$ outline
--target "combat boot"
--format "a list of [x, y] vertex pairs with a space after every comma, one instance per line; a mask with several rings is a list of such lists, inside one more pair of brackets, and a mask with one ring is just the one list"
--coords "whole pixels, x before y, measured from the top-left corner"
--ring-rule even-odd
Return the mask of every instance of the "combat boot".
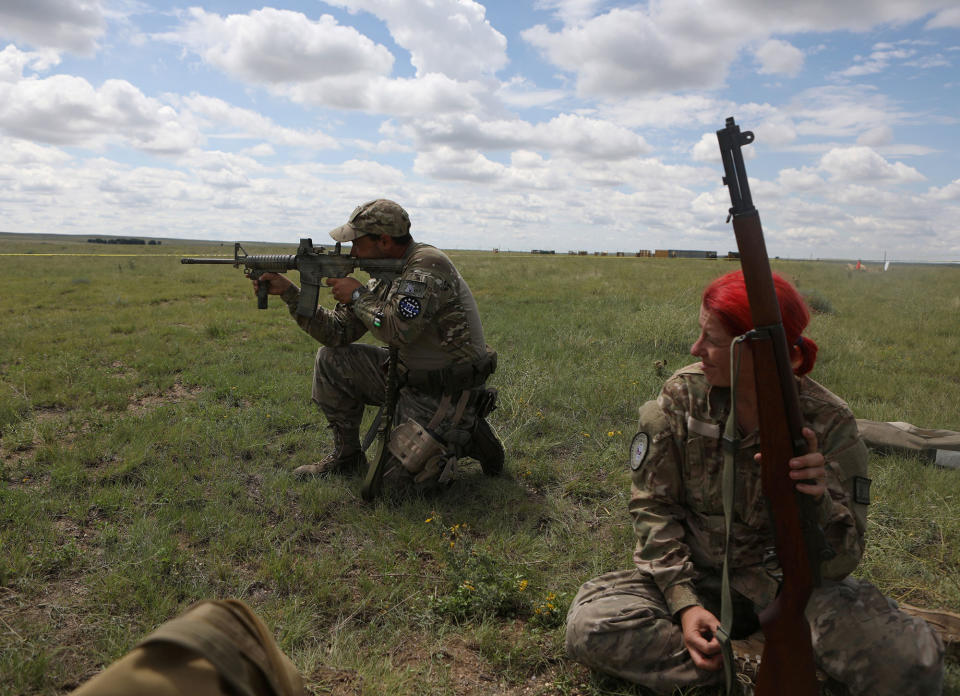
[[365, 471], [367, 462], [360, 445], [359, 432], [358, 428], [346, 428], [336, 425], [330, 425], [334, 443], [333, 451], [317, 463], [297, 467], [292, 473], [296, 478], [303, 479], [335, 472], [342, 473], [351, 473], [356, 470]]
[[490, 476], [498, 475], [502, 470], [505, 458], [505, 451], [502, 443], [489, 423], [482, 417], [478, 417], [465, 451], [466, 456], [476, 459], [480, 463], [483, 473]]

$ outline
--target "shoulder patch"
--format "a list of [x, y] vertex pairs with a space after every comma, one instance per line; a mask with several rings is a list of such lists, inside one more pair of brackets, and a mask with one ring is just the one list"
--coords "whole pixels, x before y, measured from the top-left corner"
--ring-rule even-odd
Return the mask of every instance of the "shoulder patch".
[[860, 476], [853, 476], [853, 497], [855, 502], [865, 505], [870, 505], [870, 493], [871, 479]]
[[649, 438], [647, 434], [643, 432], [638, 432], [634, 437], [631, 443], [630, 462], [630, 466], [633, 471], [638, 470], [642, 465], [649, 450]]
[[398, 304], [398, 311], [402, 318], [407, 319], [412, 319], [418, 316], [421, 311], [421, 304], [418, 299], [409, 296], [401, 298]]
[[425, 282], [408, 279], [400, 279], [397, 289], [397, 294], [417, 298], [422, 298], [426, 295], [427, 285]]

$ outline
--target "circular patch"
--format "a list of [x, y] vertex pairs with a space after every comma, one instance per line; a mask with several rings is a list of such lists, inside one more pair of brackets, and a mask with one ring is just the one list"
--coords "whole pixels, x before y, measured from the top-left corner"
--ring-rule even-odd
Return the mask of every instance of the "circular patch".
[[398, 309], [401, 316], [405, 319], [412, 319], [418, 316], [421, 311], [421, 304], [416, 298], [410, 297], [403, 297], [398, 304]]
[[634, 437], [631, 443], [630, 465], [632, 470], [637, 471], [643, 463], [649, 448], [649, 439], [646, 433], [638, 432]]

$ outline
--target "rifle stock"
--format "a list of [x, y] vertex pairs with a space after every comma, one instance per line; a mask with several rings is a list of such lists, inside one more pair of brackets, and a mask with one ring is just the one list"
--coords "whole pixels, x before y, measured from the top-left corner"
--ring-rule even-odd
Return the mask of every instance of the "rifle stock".
[[803, 423], [795, 380], [758, 212], [753, 206], [740, 146], [753, 142], [753, 133], [740, 131], [733, 118], [728, 118], [724, 129], [717, 132], [725, 173], [724, 180], [731, 197], [731, 212], [754, 328], [750, 335], [759, 410], [762, 462], [762, 489], [767, 500], [774, 531], [775, 546], [783, 577], [779, 595], [759, 616], [765, 639], [755, 692], [756, 696], [814, 696], [819, 693], [809, 626], [804, 611], [813, 587], [819, 584], [819, 564], [823, 554], [823, 537], [816, 523], [816, 504], [813, 498], [796, 492], [795, 483], [789, 476], [788, 460], [807, 451], [802, 433]]

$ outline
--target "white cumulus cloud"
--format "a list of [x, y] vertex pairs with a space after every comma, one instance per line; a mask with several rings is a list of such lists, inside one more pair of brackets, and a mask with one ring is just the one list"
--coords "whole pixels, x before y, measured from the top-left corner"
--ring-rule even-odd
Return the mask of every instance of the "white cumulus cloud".
[[185, 122], [173, 108], [143, 94], [128, 82], [121, 80], [108, 80], [98, 89], [84, 79], [66, 75], [55, 75], [44, 79], [26, 79], [11, 83], [0, 83], [0, 127], [11, 135], [45, 143], [99, 148], [109, 142], [122, 141], [137, 149], [161, 154], [182, 152], [199, 143], [200, 134], [189, 122]]
[[652, 3], [648, 9], [638, 7], [616, 8], [589, 20], [554, 31], [541, 24], [522, 32], [524, 39], [537, 48], [554, 64], [576, 74], [578, 91], [581, 95], [637, 95], [697, 88], [713, 88], [722, 85], [729, 63], [736, 57], [739, 45], [756, 36], [749, 24], [743, 25], [724, 12], [704, 12], [691, 0], [675, 0], [669, 3]]
[[156, 34], [154, 38], [182, 44], [225, 73], [249, 82], [271, 85], [314, 81], [329, 77], [368, 78], [372, 76], [389, 74], [393, 65], [393, 56], [384, 46], [377, 44], [353, 28], [340, 25], [328, 14], [315, 21], [298, 12], [266, 8], [243, 15], [235, 14], [224, 17], [195, 7], [187, 12], [180, 27], [176, 31]]
[[908, 182], [925, 180], [924, 176], [914, 168], [899, 162], [890, 163], [872, 149], [864, 146], [849, 147], [832, 149], [821, 158], [819, 165], [832, 179], [851, 181], [878, 180], [892, 180]]
[[929, 20], [925, 26], [928, 29], [951, 28], [960, 28], [960, 7], [951, 7], [942, 10]]
[[508, 120], [484, 120], [472, 114], [458, 115], [412, 122], [407, 128], [417, 142], [425, 146], [440, 145], [480, 149], [524, 149], [548, 151], [558, 154], [576, 155], [601, 160], [633, 157], [648, 152], [650, 148], [641, 136], [609, 122], [572, 114], [561, 114], [546, 122], [532, 123], [518, 119]]
[[769, 39], [756, 49], [755, 54], [760, 64], [759, 73], [764, 74], [780, 74], [792, 77], [800, 73], [804, 63], [804, 56], [803, 52], [787, 42], [781, 40]]
[[92, 56], [98, 48], [98, 42], [106, 30], [105, 12], [100, 0], [6, 0], [0, 4], [0, 37], [22, 42], [39, 49], [46, 48], [71, 52], [85, 56]]
[[484, 6], [472, 0], [410, 0], [400, 3], [393, 0], [327, 0], [330, 5], [345, 8], [352, 12], [366, 11], [384, 20], [396, 44], [409, 51], [417, 76], [438, 72], [457, 80], [468, 80], [491, 76], [507, 64], [506, 38], [492, 26], [486, 18]]

